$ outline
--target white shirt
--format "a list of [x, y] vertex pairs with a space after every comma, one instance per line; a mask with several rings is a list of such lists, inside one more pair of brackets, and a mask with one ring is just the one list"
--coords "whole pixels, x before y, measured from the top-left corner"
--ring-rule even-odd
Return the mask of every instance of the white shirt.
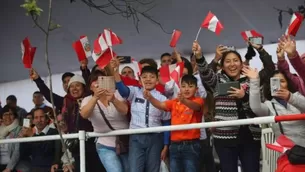
[[[48, 124], [41, 132], [42, 134], [43, 132], [46, 136], [50, 128]], [[38, 133], [38, 130], [36, 126], [35, 127], [36, 135], [39, 135], [41, 133]]]

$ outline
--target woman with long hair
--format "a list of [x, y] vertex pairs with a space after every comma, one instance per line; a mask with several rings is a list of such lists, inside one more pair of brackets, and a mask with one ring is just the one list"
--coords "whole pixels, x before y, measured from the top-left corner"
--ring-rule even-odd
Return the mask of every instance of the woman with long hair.
[[[213, 93], [215, 98], [215, 115], [214, 119], [217, 121], [224, 121], [242, 119], [252, 118], [256, 116], [250, 109], [248, 100], [249, 96], [249, 92], [248, 79], [242, 75], [241, 71], [243, 66], [243, 62], [239, 53], [235, 51], [226, 51], [223, 55], [220, 63], [222, 70], [221, 72], [215, 73], [211, 67], [210, 68], [202, 53], [202, 50], [198, 42], [194, 42], [192, 49], [195, 55], [201, 79]], [[220, 160], [221, 170], [223, 172], [238, 172], [238, 159], [240, 160], [244, 171], [249, 172], [258, 172], [260, 166], [259, 162], [260, 158], [260, 130], [259, 126], [251, 125], [246, 125], [242, 126], [238, 126], [214, 128], [213, 131], [214, 144]], [[241, 86], [238, 88], [232, 88], [227, 91], [227, 94], [220, 94], [221, 90], [217, 87], [221, 84], [229, 84], [234, 82]]]

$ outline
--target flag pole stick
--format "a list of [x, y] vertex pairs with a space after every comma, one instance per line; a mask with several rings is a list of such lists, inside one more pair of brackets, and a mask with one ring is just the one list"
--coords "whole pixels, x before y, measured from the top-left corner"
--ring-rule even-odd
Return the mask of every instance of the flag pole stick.
[[197, 41], [200, 33], [201, 31], [201, 26], [198, 31], [196, 36], [195, 41]]
[[114, 59], [113, 55], [112, 46], [109, 46], [111, 54], [112, 59]]

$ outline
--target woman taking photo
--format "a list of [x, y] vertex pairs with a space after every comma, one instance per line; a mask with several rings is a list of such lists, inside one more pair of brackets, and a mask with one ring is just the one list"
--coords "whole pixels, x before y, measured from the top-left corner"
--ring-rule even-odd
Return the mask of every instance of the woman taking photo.
[[[273, 77], [277, 78], [280, 82], [280, 89], [271, 94], [271, 89], [270, 82], [264, 84], [264, 92], [266, 100], [264, 103], [261, 103], [261, 95], [259, 90], [260, 80], [257, 70], [252, 69], [249, 67], [245, 67], [243, 70], [246, 76], [250, 77], [250, 96], [249, 100], [251, 109], [259, 116], [269, 116], [299, 114], [305, 113], [305, 97], [298, 92], [295, 92], [292, 82], [282, 73], [276, 70], [273, 74]], [[305, 120], [299, 120], [297, 121], [293, 121], [281, 122], [278, 124], [273, 124], [272, 128], [276, 138], [278, 138], [282, 134], [291, 140], [297, 145], [300, 146], [303, 151], [305, 151]], [[285, 159], [287, 160], [287, 155], [285, 154], [280, 157], [282, 161], [278, 161], [278, 168], [281, 162]], [[298, 165], [303, 165], [301, 172], [305, 170], [305, 162]]]
[[[82, 117], [91, 121], [95, 132], [102, 133], [108, 132], [114, 129], [128, 129], [129, 127], [128, 118], [127, 120], [128, 107], [127, 103], [116, 90], [107, 90], [100, 88], [97, 81], [99, 77], [107, 75], [101, 71], [97, 70], [91, 74], [90, 79], [90, 87], [93, 94], [83, 99], [81, 109], [81, 113]], [[110, 137], [102, 137], [98, 138], [96, 148], [101, 161], [103, 164], [107, 172], [128, 172], [128, 156], [127, 152], [119, 154], [116, 149], [116, 136]]]

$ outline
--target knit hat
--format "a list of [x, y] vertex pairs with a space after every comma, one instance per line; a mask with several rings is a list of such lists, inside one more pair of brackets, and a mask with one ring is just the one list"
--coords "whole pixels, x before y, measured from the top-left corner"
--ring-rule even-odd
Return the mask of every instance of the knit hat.
[[83, 84], [86, 85], [84, 78], [80, 75], [77, 75], [77, 74], [73, 76], [70, 80], [68, 84], [68, 89], [73, 82], [78, 82]]

